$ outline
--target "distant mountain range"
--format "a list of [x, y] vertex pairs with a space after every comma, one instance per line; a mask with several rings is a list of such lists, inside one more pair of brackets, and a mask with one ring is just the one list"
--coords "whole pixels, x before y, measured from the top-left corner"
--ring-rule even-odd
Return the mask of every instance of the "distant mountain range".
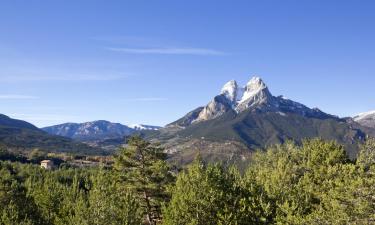
[[66, 123], [43, 128], [42, 129], [47, 132], [51, 134], [67, 137], [77, 140], [82, 141], [102, 140], [107, 139], [123, 137], [130, 134], [134, 132], [134, 129], [118, 123], [112, 123], [108, 121], [102, 120], [97, 121], [82, 123]]
[[131, 135], [139, 131], [148, 130], [157, 130], [161, 128], [157, 126], [143, 125], [139, 124], [128, 126], [118, 123], [113, 123], [108, 121], [102, 120], [89, 122], [81, 123], [67, 123], [41, 128], [45, 131], [51, 134], [56, 135], [67, 137], [71, 138], [75, 140], [87, 142], [94, 141], [103, 141], [109, 139], [116, 139], [123, 138], [127, 136]]
[[324, 139], [337, 141], [348, 146], [350, 157], [355, 157], [357, 150], [357, 143], [366, 138], [366, 134], [363, 130], [363, 125], [357, 123], [349, 118], [341, 118], [323, 112], [317, 108], [310, 108], [300, 103], [288, 99], [282, 96], [273, 96], [261, 78], [255, 76], [243, 87], [238, 86], [237, 82], [232, 80], [224, 85], [219, 95], [215, 96], [207, 105], [195, 109], [176, 121], [157, 131], [148, 133], [147, 137], [151, 140], [162, 141], [169, 152], [173, 154], [176, 161], [190, 161], [197, 152], [208, 159], [242, 160], [249, 156], [253, 150], [289, 140], [300, 141], [305, 138], [319, 137]]
[[28, 151], [35, 148], [51, 152], [67, 152], [87, 154], [102, 154], [104, 153], [102, 149], [91, 147], [85, 144], [71, 140], [71, 139], [59, 136], [49, 134], [40, 129], [33, 125], [27, 122], [20, 120], [13, 119], [5, 115], [0, 114], [0, 143], [12, 149], [22, 150]]
[[25, 121], [13, 119], [5, 115], [0, 114], [0, 143], [10, 148], [28, 151], [35, 148], [52, 152], [70, 152], [86, 154], [103, 154], [114, 151], [118, 147], [126, 142], [126, 137], [135, 134], [141, 134], [142, 131], [155, 131], [161, 127], [140, 124], [128, 126], [103, 120], [83, 123], [68, 123], [47, 127], [40, 129], [33, 125]]
[[243, 87], [239, 86], [235, 80], [230, 81], [224, 85], [220, 93], [211, 100], [207, 105], [196, 108], [178, 120], [162, 127], [138, 124], [129, 126], [104, 120], [82, 123], [67, 123], [39, 129], [33, 125], [24, 121], [12, 119], [0, 113], [0, 143], [4, 144], [13, 148], [22, 148], [26, 149], [39, 148], [47, 151], [58, 152], [73, 152], [97, 154], [114, 150], [126, 142], [126, 138], [134, 134], [141, 135], [147, 139], [153, 141], [161, 142], [170, 154], [172, 159], [180, 163], [190, 162], [195, 156], [199, 152], [202, 157], [209, 160], [232, 161], [240, 162], [251, 156], [252, 152], [256, 149], [261, 149], [273, 144], [282, 143], [288, 140], [299, 142], [306, 138], [318, 137], [328, 140], [335, 140], [347, 146], [349, 156], [353, 158], [357, 155], [358, 144], [370, 136], [375, 136], [375, 111], [361, 114], [352, 118], [341, 118], [324, 112], [316, 108], [310, 108], [304, 105], [281, 96], [273, 96], [267, 86], [260, 77], [254, 77]]

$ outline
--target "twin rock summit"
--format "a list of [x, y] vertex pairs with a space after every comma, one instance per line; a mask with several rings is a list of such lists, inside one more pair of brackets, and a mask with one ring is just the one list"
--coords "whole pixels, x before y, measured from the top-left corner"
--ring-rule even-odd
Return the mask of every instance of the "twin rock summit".
[[177, 125], [184, 127], [199, 122], [214, 119], [219, 117], [230, 111], [236, 114], [240, 114], [246, 111], [256, 110], [266, 112], [276, 112], [282, 115], [287, 115], [284, 113], [295, 113], [304, 116], [320, 118], [330, 118], [335, 116], [324, 113], [317, 108], [311, 109], [302, 104], [293, 101], [281, 96], [276, 97], [272, 95], [267, 86], [260, 77], [253, 77], [244, 87], [240, 87], [234, 79], [226, 83], [223, 87], [220, 94], [218, 95], [204, 107], [200, 107], [189, 113], [180, 121], [170, 124], [169, 126]]

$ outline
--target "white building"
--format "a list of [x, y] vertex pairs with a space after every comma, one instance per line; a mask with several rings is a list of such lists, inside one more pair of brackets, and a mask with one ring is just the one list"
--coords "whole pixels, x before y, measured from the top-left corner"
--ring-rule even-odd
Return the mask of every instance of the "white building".
[[41, 161], [41, 168], [47, 169], [48, 170], [52, 169], [54, 165], [53, 162], [54, 161], [48, 160], [45, 160]]

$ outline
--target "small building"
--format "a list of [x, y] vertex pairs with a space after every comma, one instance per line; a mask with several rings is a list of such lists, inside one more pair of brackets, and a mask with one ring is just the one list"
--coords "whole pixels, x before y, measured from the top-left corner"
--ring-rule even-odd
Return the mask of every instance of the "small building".
[[41, 168], [48, 169], [46, 170], [51, 170], [54, 166], [54, 165], [53, 161], [49, 160], [45, 160], [41, 161]]

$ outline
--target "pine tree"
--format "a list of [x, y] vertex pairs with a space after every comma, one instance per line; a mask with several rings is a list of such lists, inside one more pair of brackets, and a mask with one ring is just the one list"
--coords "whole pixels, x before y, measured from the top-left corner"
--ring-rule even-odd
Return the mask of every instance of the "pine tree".
[[124, 184], [124, 188], [134, 189], [139, 195], [142, 200], [141, 202], [145, 212], [147, 223], [153, 225], [157, 223], [161, 218], [161, 205], [168, 197], [166, 189], [172, 178], [169, 167], [165, 160], [167, 156], [164, 152], [164, 149], [157, 145], [152, 144], [138, 137], [132, 137], [129, 141], [127, 147], [122, 149], [115, 159], [115, 167], [118, 172], [120, 182]]

